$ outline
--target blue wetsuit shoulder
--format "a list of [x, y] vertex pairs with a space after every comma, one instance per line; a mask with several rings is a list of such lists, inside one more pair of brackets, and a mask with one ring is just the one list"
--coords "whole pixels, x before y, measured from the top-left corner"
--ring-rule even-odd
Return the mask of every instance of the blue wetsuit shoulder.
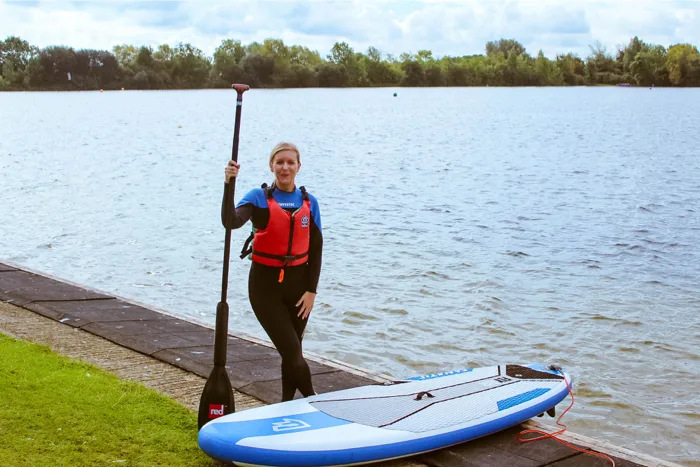
[[319, 203], [315, 196], [309, 193], [310, 205], [313, 220], [316, 225], [321, 232], [322, 230], [321, 217]]
[[254, 188], [246, 193], [241, 199], [238, 203], [236, 207], [242, 206], [246, 204], [251, 204], [256, 207], [261, 208], [266, 208], [268, 207], [263, 188]]

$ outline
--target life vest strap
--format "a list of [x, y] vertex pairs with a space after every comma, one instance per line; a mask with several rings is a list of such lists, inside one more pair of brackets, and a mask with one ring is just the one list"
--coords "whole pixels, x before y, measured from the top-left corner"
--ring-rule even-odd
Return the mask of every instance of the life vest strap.
[[[271, 186], [268, 186], [267, 183], [263, 183], [261, 186], [262, 189], [266, 198], [272, 198], [274, 190], [278, 188], [277, 187], [274, 181]], [[302, 194], [302, 199], [305, 201], [311, 200], [310, 199], [307, 192], [305, 186], [298, 187]]]
[[253, 254], [261, 257], [280, 260], [286, 263], [291, 263], [291, 262], [308, 256], [308, 250], [302, 254], [294, 255], [277, 255], [258, 251], [254, 249], [251, 249]]
[[246, 240], [240, 254], [240, 259], [244, 259], [247, 256], [253, 252], [253, 248], [248, 246], [251, 245], [249, 244], [253, 241], [255, 234], [254, 230], [253, 232], [252, 230], [249, 236]]

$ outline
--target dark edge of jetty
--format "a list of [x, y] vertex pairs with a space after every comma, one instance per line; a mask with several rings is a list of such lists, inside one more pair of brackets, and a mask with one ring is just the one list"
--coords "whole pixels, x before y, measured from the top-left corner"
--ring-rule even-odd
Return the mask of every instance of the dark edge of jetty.
[[[34, 312], [69, 326], [83, 330], [125, 347], [206, 378], [213, 367], [214, 331], [212, 327], [137, 304], [118, 297], [5, 262], [0, 264], [0, 300]], [[575, 451], [551, 439], [528, 443], [517, 442], [516, 434], [523, 429], [539, 427], [552, 432], [552, 427], [539, 425], [533, 420], [483, 438], [412, 458], [433, 467], [467, 466], [472, 467], [505, 466], [512, 467], [566, 467], [610, 465], [609, 461]], [[274, 348], [264, 341], [248, 336], [228, 335], [227, 370], [235, 390], [254, 397], [268, 404], [278, 402], [281, 397], [280, 357]], [[307, 352], [316, 391], [322, 393], [371, 384], [382, 384], [391, 380], [381, 375]], [[574, 434], [568, 440], [577, 446], [605, 453], [614, 459], [618, 467], [678, 465]]]

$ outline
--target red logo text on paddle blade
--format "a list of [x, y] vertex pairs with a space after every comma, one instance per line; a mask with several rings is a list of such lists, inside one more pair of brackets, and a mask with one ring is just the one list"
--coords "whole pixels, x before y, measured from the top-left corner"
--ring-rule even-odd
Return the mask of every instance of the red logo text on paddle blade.
[[220, 417], [224, 415], [224, 411], [225, 405], [221, 404], [210, 404], [209, 409], [209, 419], [212, 419]]

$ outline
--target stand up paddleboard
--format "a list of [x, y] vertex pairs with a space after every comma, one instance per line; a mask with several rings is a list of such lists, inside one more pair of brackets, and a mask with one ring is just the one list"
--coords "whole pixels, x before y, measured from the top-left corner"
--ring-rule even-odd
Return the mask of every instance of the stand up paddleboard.
[[370, 385], [327, 393], [229, 414], [212, 420], [201, 428], [198, 437], [199, 447], [214, 459], [243, 466], [329, 466], [362, 464], [415, 455], [471, 440], [508, 428], [552, 409], [568, 395], [567, 381], [572, 384], [569, 375], [553, 366], [539, 365], [503, 365], [466, 369], [411, 378], [386, 385]]

